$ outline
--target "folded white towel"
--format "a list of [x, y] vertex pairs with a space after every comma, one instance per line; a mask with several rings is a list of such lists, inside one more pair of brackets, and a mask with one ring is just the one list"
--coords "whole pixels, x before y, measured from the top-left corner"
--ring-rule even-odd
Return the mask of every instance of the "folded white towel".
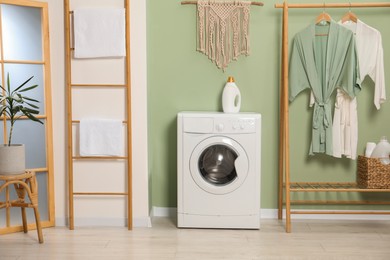
[[124, 141], [124, 137], [122, 121], [118, 120], [104, 119], [80, 119], [80, 156], [121, 156], [123, 153]]
[[126, 55], [125, 38], [125, 10], [122, 8], [111, 8], [107, 9], [99, 8], [95, 8], [91, 9], [78, 9], [74, 10], [74, 58], [87, 58], [110, 57], [122, 57]]

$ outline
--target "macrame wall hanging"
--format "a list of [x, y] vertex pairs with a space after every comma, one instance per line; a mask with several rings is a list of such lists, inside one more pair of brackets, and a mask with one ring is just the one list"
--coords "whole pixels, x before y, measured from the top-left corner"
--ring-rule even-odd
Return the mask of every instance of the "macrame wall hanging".
[[247, 1], [222, 1], [208, 0], [210, 1], [199, 0], [197, 3], [197, 50], [202, 53], [208, 56], [209, 59], [216, 64], [218, 68], [225, 70], [230, 62], [237, 59], [240, 55], [249, 55], [250, 49], [249, 30], [250, 8], [251, 2]]

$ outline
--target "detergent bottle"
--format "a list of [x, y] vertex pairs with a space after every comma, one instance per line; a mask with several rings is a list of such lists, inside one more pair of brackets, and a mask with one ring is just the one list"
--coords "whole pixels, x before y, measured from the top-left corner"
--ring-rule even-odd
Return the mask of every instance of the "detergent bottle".
[[371, 157], [374, 158], [380, 158], [380, 160], [384, 165], [390, 164], [390, 157], [389, 159], [390, 151], [390, 144], [387, 140], [386, 136], [382, 136], [381, 140], [380, 141], [376, 146], [372, 152]]
[[234, 77], [229, 77], [227, 82], [224, 88], [222, 98], [222, 102], [223, 112], [228, 113], [237, 113], [240, 111], [241, 101], [241, 96], [240, 91], [234, 81]]

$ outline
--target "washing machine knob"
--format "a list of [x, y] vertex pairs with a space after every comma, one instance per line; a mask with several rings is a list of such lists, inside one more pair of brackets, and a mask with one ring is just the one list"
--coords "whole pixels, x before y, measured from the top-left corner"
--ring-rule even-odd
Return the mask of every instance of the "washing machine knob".
[[243, 129], [245, 128], [245, 125], [244, 124], [240, 124], [240, 128]]
[[224, 124], [220, 123], [216, 125], [217, 132], [218, 131], [223, 131], [224, 127]]

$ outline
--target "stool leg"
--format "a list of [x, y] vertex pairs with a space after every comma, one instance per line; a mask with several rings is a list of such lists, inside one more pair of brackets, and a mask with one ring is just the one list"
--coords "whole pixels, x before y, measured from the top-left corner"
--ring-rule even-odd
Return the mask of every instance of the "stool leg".
[[37, 184], [36, 177], [37, 176], [33, 175], [30, 181], [31, 193], [31, 199], [30, 197], [31, 202], [33, 205], [35, 218], [36, 220], [36, 225], [39, 241], [39, 243], [43, 243], [43, 237], [41, 224], [40, 220], [40, 216], [38, 206], [38, 189]]
[[25, 207], [21, 207], [22, 220], [23, 224], [23, 229], [24, 233], [27, 233], [28, 231], [27, 223], [26, 212]]
[[[25, 202], [25, 196], [26, 192], [23, 186], [19, 184], [14, 184], [14, 187], [18, 197], [19, 201], [23, 203]], [[23, 229], [24, 233], [28, 233], [27, 220], [25, 207], [21, 207], [21, 213], [22, 217]]]
[[40, 220], [40, 216], [38, 208], [38, 206], [36, 206], [34, 207], [34, 211], [36, 222], [37, 231], [39, 242], [39, 243], [43, 243], [44, 242], [43, 239], [42, 229]]

